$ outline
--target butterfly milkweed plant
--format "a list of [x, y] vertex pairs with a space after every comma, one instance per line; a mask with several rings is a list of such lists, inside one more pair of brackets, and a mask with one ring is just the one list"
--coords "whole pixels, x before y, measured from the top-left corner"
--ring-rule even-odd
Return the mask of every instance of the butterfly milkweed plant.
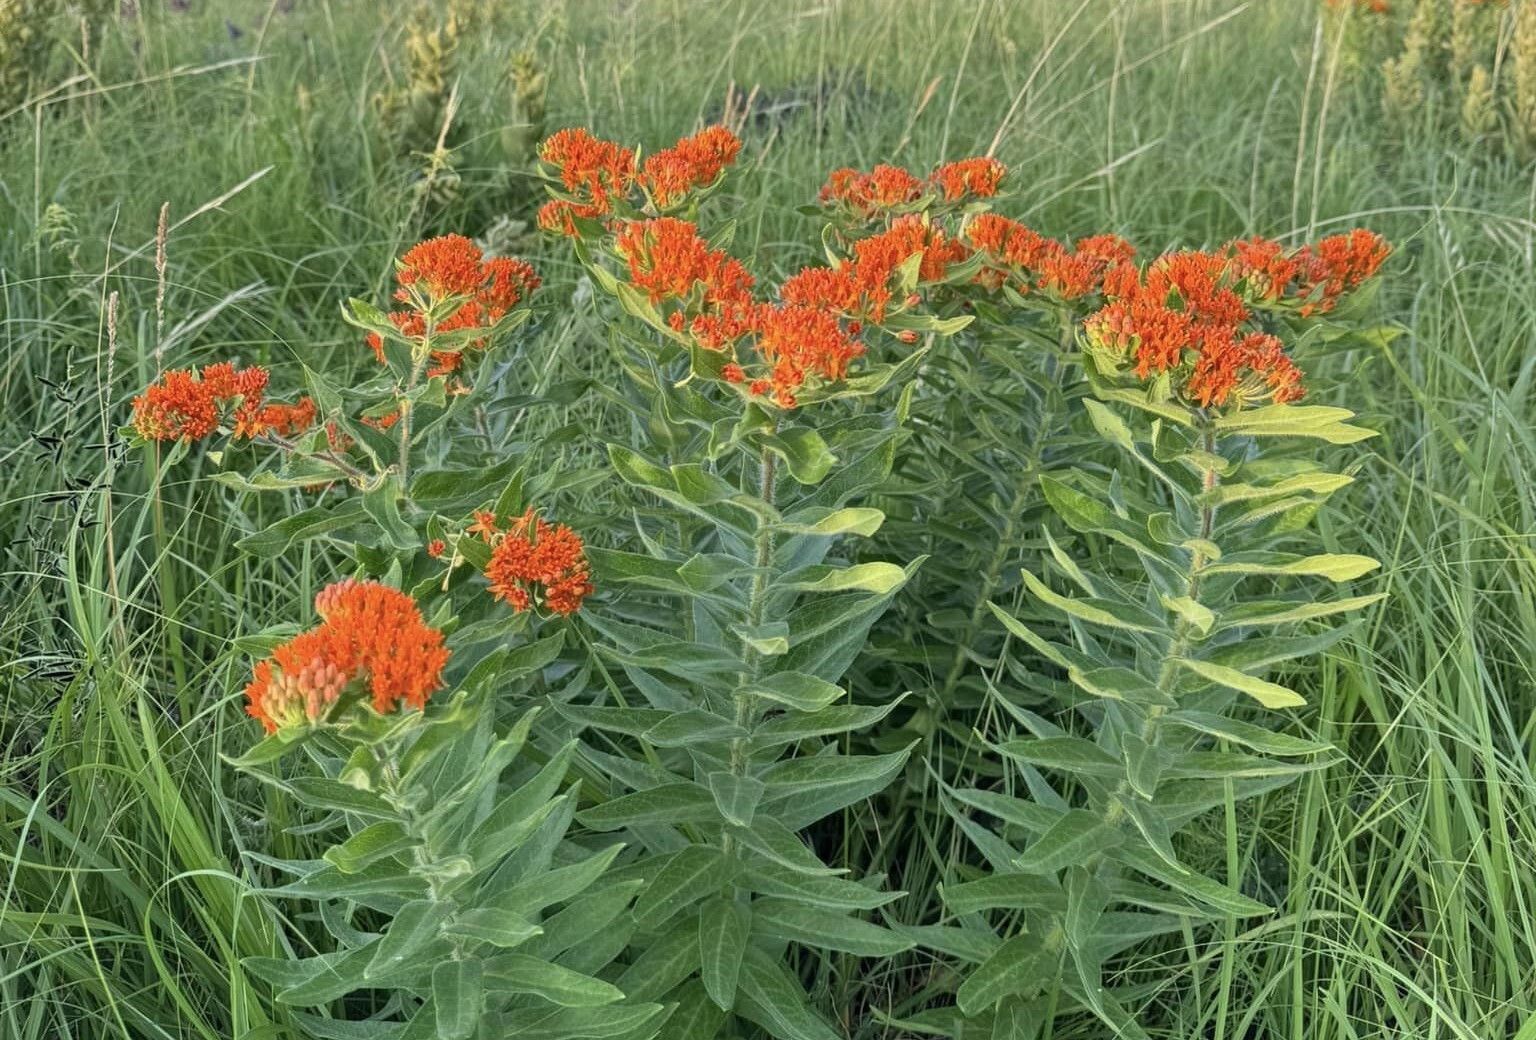
[[[1361, 229], [1296, 246], [1259, 238], [1151, 255], [1114, 233], [1054, 239], [1002, 214], [1014, 175], [989, 156], [942, 163], [925, 175], [889, 165], [832, 171], [817, 201], [825, 263], [787, 272], [737, 245], [722, 197], [743, 154], [735, 134], [713, 126], [650, 154], [568, 128], [537, 149], [549, 196], [537, 224], [577, 260], [588, 286], [569, 306], [596, 310], [589, 343], [623, 378], [588, 381], [610, 414], [580, 431], [602, 468], [569, 466], [516, 436], [516, 417], [549, 397], [511, 383], [531, 315], [552, 310], [533, 268], [453, 234], [416, 244], [396, 261], [393, 309], [347, 301], [367, 377], [346, 388], [309, 369], [304, 395], [275, 395], [266, 369], [229, 363], [166, 372], [133, 401], [132, 431], [175, 463], [209, 440], [217, 480], [240, 493], [286, 495], [292, 512], [240, 542], [272, 559], [317, 544], [332, 564], [304, 617], [245, 638], [252, 748], [231, 764], [260, 781], [279, 819], [328, 843], [319, 860], [250, 855], [266, 899], [290, 912], [274, 955], [243, 962], [291, 1033], [320, 1038], [839, 1038], [867, 1028], [954, 1037], [1055, 1035], [1054, 1022], [1094, 1017], [1128, 1038], [1152, 993], [1121, 968], [1160, 939], [1271, 912], [1230, 877], [1210, 877], [1180, 858], [1182, 830], [1333, 761], [1329, 747], [1285, 733], [1278, 714], [1305, 704], [1306, 667], [1347, 629], [1323, 622], [1365, 609], [1378, 595], [1324, 590], [1367, 577], [1375, 560], [1317, 549], [1313, 519], [1350, 478], [1348, 448], [1372, 435], [1346, 409], [1308, 402], [1310, 359], [1391, 333], [1362, 322], [1387, 244]], [[881, 820], [933, 810], [961, 832], [935, 900], [902, 889], [927, 880], [881, 841]], [[886, 1003], [850, 1007], [824, 977], [830, 962], [871, 981]], [[606, 479], [605, 520], [581, 518], [578, 491]]]

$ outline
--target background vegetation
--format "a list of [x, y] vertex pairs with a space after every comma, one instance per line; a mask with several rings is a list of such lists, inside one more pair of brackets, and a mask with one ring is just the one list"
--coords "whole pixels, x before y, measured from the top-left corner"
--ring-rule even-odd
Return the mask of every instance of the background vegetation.
[[[234, 357], [294, 372], [303, 364], [343, 376], [372, 359], [338, 314], [346, 295], [382, 297], [394, 254], [421, 235], [528, 219], [537, 196], [516, 142], [515, 55], [529, 53], [547, 77], [547, 126], [584, 125], [620, 141], [667, 141], [724, 112], [746, 113], [735, 250], [787, 271], [813, 259], [814, 221], [796, 212], [835, 165], [930, 164], [994, 147], [1025, 187], [1009, 212], [1055, 236], [1117, 230], [1149, 253], [1258, 233], [1299, 240], [1364, 223], [1396, 243], [1378, 307], [1408, 330], [1387, 349], [1330, 358], [1374, 439], [1343, 510], [1322, 516], [1324, 535], [1383, 560], [1385, 601], [1319, 664], [1295, 731], [1337, 744], [1349, 760], [1209, 824], [1189, 860], [1281, 908], [1249, 930], [1168, 941], [1136, 969], [1150, 1033], [1177, 1038], [1536, 1037], [1536, 485], [1536, 167], [1456, 131], [1456, 112], [1384, 120], [1379, 87], [1344, 73], [1320, 14], [1297, 0], [1097, 0], [944, 4], [899, 0], [757, 4], [670, 0], [460, 4], [450, 178], [429, 159], [435, 140], [401, 142], [377, 96], [407, 81], [411, 7], [319, 0], [139, 4], [133, 17], [63, 10], [52, 24], [70, 26], [14, 95], [0, 94], [0, 536], [0, 1037], [254, 1037], [262, 997], [236, 962], [269, 951], [281, 909], [250, 895], [251, 850], [302, 859], [307, 847], [273, 802], [220, 763], [255, 739], [237, 704], [250, 659], [238, 636], [299, 616], [332, 570], [322, 548], [276, 560], [237, 553], [227, 524], [256, 527], [263, 504], [202, 482], [196, 461], [158, 480], [153, 456], [125, 456], [114, 444], [131, 396], [161, 367]], [[894, 921], [932, 921], [932, 893], [964, 845], [919, 767], [849, 829], [878, 844], [848, 857], [899, 863], [908, 897], [889, 908]], [[539, 387], [605, 372], [601, 333], [565, 248], [522, 242], [562, 307], [517, 349], [514, 377]], [[858, 1037], [900, 1035], [887, 1021], [917, 1008], [934, 966], [916, 950], [876, 977], [848, 957], [806, 967], [821, 1003]], [[536, 419], [573, 473], [595, 468], [569, 492], [561, 515], [599, 545], [624, 525], [588, 434], [627, 419], [591, 394]], [[1032, 539], [1004, 541], [992, 597], [1007, 602]], [[167, 204], [166, 295], [157, 301], [155, 235]]]

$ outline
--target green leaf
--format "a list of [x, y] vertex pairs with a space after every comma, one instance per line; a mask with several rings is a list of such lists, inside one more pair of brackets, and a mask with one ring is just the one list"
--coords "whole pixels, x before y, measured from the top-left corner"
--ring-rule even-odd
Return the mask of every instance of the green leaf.
[[1081, 620], [1107, 627], [1144, 633], [1163, 634], [1167, 629], [1160, 619], [1137, 607], [1108, 600], [1093, 598], [1068, 598], [1053, 592], [1027, 570], [1022, 575], [1025, 585], [1033, 595], [1044, 603]]
[[658, 747], [683, 747], [702, 743], [743, 739], [747, 736], [747, 732], [734, 724], [731, 720], [704, 710], [694, 709], [686, 711], [667, 714], [665, 718], [648, 729], [643, 734], [643, 738]]
[[780, 761], [760, 774], [767, 787], [758, 812], [771, 814], [788, 828], [795, 829], [809, 825], [882, 790], [903, 768], [911, 749], [911, 744], [906, 749], [885, 755], [871, 756], [826, 755]]
[[398, 478], [393, 475], [381, 482], [378, 488], [363, 494], [363, 506], [368, 515], [377, 523], [389, 546], [398, 550], [413, 550], [420, 547], [420, 539], [415, 530], [403, 520], [399, 510], [400, 491]]
[[1095, 813], [1080, 809], [1072, 809], [1063, 814], [1049, 830], [1027, 848], [1016, 864], [1020, 870], [1035, 874], [1049, 874], [1070, 865], [1082, 863], [1091, 857], [1118, 843], [1120, 835], [1117, 829]]
[[510, 953], [495, 956], [486, 962], [485, 985], [490, 991], [534, 995], [562, 1007], [592, 1007], [612, 1004], [625, 998], [623, 992], [615, 986], [562, 966], [522, 954]]
[[1192, 730], [1249, 747], [1263, 754], [1290, 756], [1317, 754], [1331, 750], [1330, 745], [1301, 739], [1284, 733], [1274, 732], [1246, 722], [1204, 712], [1181, 710], [1163, 716], [1163, 723], [1179, 725]]
[[1121, 741], [1124, 755], [1126, 778], [1132, 789], [1146, 799], [1153, 799], [1166, 762], [1166, 753], [1156, 745], [1145, 740], [1138, 734], [1131, 732], [1124, 735]]
[[761, 1026], [780, 1040], [842, 1040], [841, 1035], [810, 1008], [803, 990], [791, 974], [774, 959], [754, 948], [749, 948], [743, 963], [738, 985], [738, 1012]]
[[1307, 703], [1301, 695], [1288, 688], [1212, 662], [1186, 658], [1180, 658], [1179, 663], [1189, 670], [1216, 684], [1241, 692], [1253, 698], [1266, 708], [1277, 709], [1303, 706]]
[[296, 777], [283, 785], [300, 802], [310, 808], [337, 811], [386, 820], [399, 820], [398, 812], [377, 795], [342, 782], [324, 777]]
[[1109, 851], [1111, 857], [1197, 901], [1224, 913], [1240, 917], [1272, 914], [1272, 909], [1245, 896], [1235, 890], [1188, 869], [1170, 865], [1149, 848], [1133, 844], [1123, 844]]
[[1325, 602], [1310, 602], [1267, 601], [1245, 603], [1224, 611], [1217, 631], [1246, 626], [1269, 626], [1310, 620], [1335, 614], [1352, 612], [1374, 604], [1386, 598], [1386, 592]]
[[1200, 637], [1207, 635], [1216, 621], [1216, 615], [1207, 607], [1187, 596], [1175, 597], [1163, 596], [1161, 601], [1165, 607], [1174, 613]]
[[770, 817], [759, 816], [754, 819], [754, 825], [750, 828], [729, 827], [728, 832], [743, 846], [772, 863], [801, 875], [824, 876], [848, 873], [848, 869], [830, 867], [821, 862], [794, 831]]
[[790, 899], [804, 904], [846, 911], [871, 910], [890, 903], [905, 893], [878, 890], [844, 878], [808, 875], [775, 865], [757, 864], [749, 868], [746, 880], [737, 884], [759, 894]]
[[864, 537], [869, 537], [878, 531], [885, 519], [885, 514], [876, 508], [849, 507], [830, 511], [823, 509], [807, 510], [791, 514], [772, 526], [776, 532], [791, 535], [832, 536], [848, 534]]
[[727, 823], [742, 827], [750, 827], [757, 807], [766, 788], [764, 782], [752, 776], [741, 776], [722, 770], [709, 773], [708, 783], [722, 817]]
[[473, 1035], [483, 1012], [484, 994], [481, 962], [477, 960], [448, 960], [437, 965], [432, 972], [432, 997], [436, 1012], [437, 1034], [440, 1040], [466, 1040]]
[[323, 858], [344, 873], [353, 875], [373, 863], [411, 848], [416, 844], [416, 840], [408, 834], [400, 823], [393, 821], [378, 821], [355, 833], [344, 842], [330, 847], [323, 854]]
[[294, 544], [315, 539], [359, 523], [364, 517], [363, 503], [358, 498], [349, 498], [334, 506], [316, 506], [275, 522], [263, 530], [239, 540], [235, 547], [248, 554], [276, 558], [286, 552]]
[[575, 863], [526, 878], [490, 899], [486, 905], [511, 911], [531, 920], [544, 907], [569, 900], [587, 889], [604, 874], [622, 849], [624, 845], [617, 844]]
[[811, 485], [819, 483], [838, 461], [816, 428], [803, 426], [783, 429], [776, 434], [758, 435], [761, 444], [783, 460], [791, 476], [800, 484]]
[[814, 712], [826, 707], [846, 695], [845, 691], [834, 684], [812, 676], [790, 671], [782, 671], [758, 680], [735, 691], [732, 697], [747, 696], [760, 697], [799, 711]]
[[968, 976], [956, 992], [956, 1001], [962, 1012], [968, 1015], [979, 1015], [1009, 996], [1021, 995], [1030, 996], [1054, 985], [1059, 971], [1059, 954], [1048, 951], [1040, 937], [1026, 933], [1008, 940], [979, 967]]
[[[661, 1040], [716, 1040], [728, 1016], [711, 998], [700, 980], [692, 978], [673, 991], [669, 996], [677, 1005], [665, 1023]], [[637, 1035], [631, 1040], [642, 1040]]]
[[484, 907], [463, 912], [443, 927], [444, 934], [460, 936], [488, 943], [499, 948], [510, 948], [518, 946], [543, 933], [542, 928], [513, 911], [491, 907]]
[[1340, 582], [1356, 579], [1380, 566], [1379, 561], [1367, 556], [1348, 554], [1324, 554], [1305, 556], [1281, 553], [1246, 553], [1239, 556], [1229, 557], [1204, 569], [1204, 574], [1244, 574], [1317, 576]]
[[715, 802], [711, 793], [695, 783], [676, 783], [624, 795], [579, 813], [578, 818], [584, 826], [601, 831], [652, 823], [672, 824], [709, 821], [716, 818]]
[[883, 720], [905, 699], [906, 694], [883, 706], [836, 705], [813, 712], [800, 712], [786, 713], [762, 723], [753, 730], [751, 740], [755, 750], [812, 738], [862, 730]]
[[1203, 504], [1219, 506], [1240, 502], [1259, 501], [1305, 493], [1325, 496], [1353, 482], [1354, 478], [1343, 474], [1321, 472], [1292, 475], [1279, 480], [1272, 484], [1260, 485], [1249, 483], [1222, 483], [1202, 493], [1199, 500]]
[[1235, 434], [1251, 436], [1289, 436], [1319, 439], [1332, 444], [1348, 444], [1375, 436], [1375, 431], [1347, 424], [1345, 420], [1354, 419], [1354, 413], [1344, 408], [1283, 404], [1243, 410], [1215, 419], [1211, 428], [1218, 434]]
[[889, 957], [915, 946], [911, 939], [883, 927], [851, 917], [831, 912], [822, 907], [810, 906], [791, 900], [764, 898], [754, 902], [752, 908], [752, 932], [772, 939], [798, 942], [818, 949], [839, 951], [863, 956]]
[[437, 938], [441, 927], [457, 908], [452, 902], [427, 899], [409, 901], [397, 911], [380, 941], [376, 944], [375, 951], [364, 972], [365, 979], [376, 979], [397, 970], [413, 956]]
[[1009, 741], [998, 746], [998, 750], [1011, 757], [1035, 766], [1054, 769], [1073, 774], [1117, 778], [1123, 775], [1124, 769], [1120, 761], [1089, 740], [1071, 736], [1059, 736], [1035, 739]]
[[1091, 398], [1084, 398], [1082, 403], [1096, 431], [1108, 442], [1133, 453], [1136, 451], [1133, 435], [1129, 427], [1121, 417], [1103, 404]]
[[904, 585], [908, 576], [904, 568], [891, 563], [873, 562], [842, 568], [820, 565], [803, 568], [785, 575], [772, 585], [776, 590], [789, 591], [824, 592], [862, 591], [880, 595], [887, 595]]
[[1058, 914], [1065, 911], [1065, 894], [1054, 878], [1038, 875], [998, 873], [970, 882], [940, 885], [940, 894], [946, 909], [952, 914], [961, 915], [997, 909], [1036, 909]]
[[699, 941], [701, 965], [701, 980], [710, 999], [723, 1010], [730, 1011], [734, 1005], [739, 975], [751, 928], [752, 915], [748, 905], [734, 900], [716, 898], [703, 907], [699, 916]]
[[696, 902], [714, 895], [728, 882], [733, 872], [735, 861], [716, 846], [690, 845], [672, 855], [636, 899], [634, 907], [634, 918], [643, 930], [656, 931], [678, 912]]

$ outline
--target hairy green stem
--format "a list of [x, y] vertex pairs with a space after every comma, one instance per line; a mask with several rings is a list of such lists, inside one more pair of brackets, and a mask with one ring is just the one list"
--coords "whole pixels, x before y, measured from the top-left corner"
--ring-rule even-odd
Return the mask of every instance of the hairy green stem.
[[[775, 536], [772, 522], [758, 514], [754, 543], [754, 567], [749, 591], [746, 621], [747, 635], [755, 637], [762, 622], [767, 598], [768, 580], [775, 544]], [[744, 689], [762, 673], [762, 655], [743, 637], [743, 669], [739, 674], [739, 687], [734, 696], [734, 722], [739, 729], [746, 730], [751, 721], [756, 698]], [[774, 504], [776, 483], [776, 460], [772, 452], [764, 445], [759, 460], [758, 485], [759, 497], [770, 506]], [[731, 746], [730, 768], [733, 776], [746, 776], [750, 750], [748, 736], [733, 738]], [[727, 833], [722, 844], [728, 853], [734, 848], [733, 837]]]

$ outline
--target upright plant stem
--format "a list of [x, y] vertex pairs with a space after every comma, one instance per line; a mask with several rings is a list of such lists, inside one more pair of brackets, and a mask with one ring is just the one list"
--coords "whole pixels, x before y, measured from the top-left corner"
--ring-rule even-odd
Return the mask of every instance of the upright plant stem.
[[[774, 529], [771, 522], [759, 514], [754, 539], [754, 567], [749, 590], [746, 623], [748, 635], [755, 637], [757, 629], [761, 626], [766, 603], [769, 573], [775, 546]], [[744, 667], [738, 676], [739, 687], [734, 696], [734, 722], [738, 728], [745, 730], [750, 724], [756, 698], [745, 689], [761, 675], [762, 656], [744, 637], [742, 656]], [[758, 495], [766, 503], [772, 507], [775, 499], [776, 477], [776, 458], [766, 446], [761, 450], [758, 472]], [[749, 737], [742, 736], [732, 740], [730, 765], [731, 773], [739, 777], [746, 775], [749, 756]], [[733, 837], [727, 833], [722, 844], [728, 853], [734, 849]]]

